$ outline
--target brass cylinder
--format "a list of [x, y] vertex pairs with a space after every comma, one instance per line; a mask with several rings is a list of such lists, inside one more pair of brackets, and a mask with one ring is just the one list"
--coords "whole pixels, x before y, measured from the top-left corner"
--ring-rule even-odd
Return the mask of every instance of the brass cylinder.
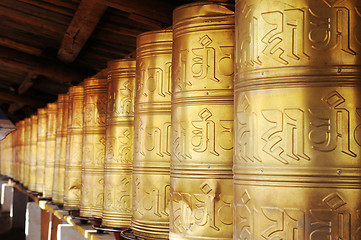
[[104, 201], [103, 208], [102, 225], [109, 227], [120, 228], [129, 228], [131, 223], [132, 195], [132, 174], [133, 150], [134, 105], [135, 85], [136, 64], [135, 60], [113, 60], [108, 63], [108, 100], [106, 124], [106, 143], [104, 173]]
[[361, 133], [360, 129], [361, 115], [361, 77], [360, 64], [361, 44], [360, 11], [361, 1], [333, 1], [243, 0], [236, 2], [236, 29], [235, 128], [234, 188], [235, 198], [234, 239], [360, 239], [361, 179]]
[[233, 163], [233, 62], [234, 40], [234, 6], [225, 3], [207, 2], [198, 2], [179, 7], [174, 10], [173, 21], [173, 39], [174, 43], [173, 56], [172, 87], [173, 91], [172, 104], [172, 137], [171, 186], [170, 239], [232, 239], [233, 183], [232, 167]]
[[13, 179], [16, 179], [15, 176], [17, 170], [16, 169], [16, 142], [17, 130], [16, 130], [12, 132], [12, 153], [13, 155], [11, 164], [12, 164], [10, 169], [11, 173], [10, 177]]
[[59, 94], [58, 98], [57, 107], [57, 117], [56, 140], [55, 153], [54, 174], [52, 196], [52, 201], [55, 203], [62, 204], [64, 196], [65, 166], [66, 153], [67, 133], [68, 112], [69, 96], [68, 94]]
[[67, 126], [67, 152], [65, 166], [64, 206], [64, 207], [70, 209], [68, 208], [78, 209], [80, 208], [81, 184], [81, 176], [83, 140], [83, 116], [84, 94], [84, 88], [81, 86], [74, 86], [69, 88], [69, 110]]
[[24, 166], [25, 166], [24, 162], [25, 148], [24, 150], [25, 134], [25, 121], [23, 120], [19, 122], [18, 121], [17, 145], [17, 151], [16, 156], [17, 154], [18, 168], [18, 178], [17, 180], [21, 183], [23, 183], [23, 178]]
[[47, 158], [46, 155], [46, 148], [47, 126], [47, 109], [45, 108], [40, 108], [42, 109], [38, 109], [37, 113], [38, 117], [38, 125], [37, 140], [36, 157], [37, 161], [36, 168], [36, 191], [40, 193], [44, 192], [43, 191], [44, 182], [44, 178], [45, 162]]
[[43, 197], [52, 198], [53, 182], [54, 175], [55, 155], [56, 138], [57, 116], [57, 104], [56, 102], [54, 103], [48, 103], [47, 106], [47, 127], [46, 144], [46, 148], [45, 153], [46, 157], [44, 171], [44, 180], [43, 193]]
[[80, 216], [92, 218], [101, 218], [102, 216], [103, 203], [104, 175], [105, 140], [105, 126], [107, 97], [107, 87], [106, 74], [86, 79], [84, 82], [84, 115], [83, 138], [83, 150], [82, 173], [81, 201], [80, 204]]
[[30, 149], [31, 131], [31, 119], [30, 117], [25, 119], [25, 123], [24, 128], [25, 126], [24, 145], [24, 166], [23, 185], [28, 188], [30, 179]]
[[19, 179], [19, 167], [18, 150], [18, 140], [19, 126], [19, 122], [15, 123], [16, 129], [14, 132], [13, 140], [14, 154], [14, 160], [13, 179], [16, 181], [20, 180]]
[[32, 115], [31, 118], [31, 124], [30, 141], [30, 145], [29, 174], [29, 190], [31, 191], [35, 191], [36, 189], [37, 168], [37, 146], [38, 126], [38, 116], [36, 115]]
[[170, 142], [171, 108], [171, 85], [172, 31], [168, 30], [164, 31], [155, 31], [143, 33], [137, 37], [137, 52], [136, 63], [137, 67], [136, 78], [135, 112], [134, 121], [134, 148], [133, 171], [133, 210], [132, 208], [133, 216], [131, 225], [134, 233], [138, 236], [146, 238], [167, 239], [169, 234], [169, 212], [170, 150], [169, 146]]

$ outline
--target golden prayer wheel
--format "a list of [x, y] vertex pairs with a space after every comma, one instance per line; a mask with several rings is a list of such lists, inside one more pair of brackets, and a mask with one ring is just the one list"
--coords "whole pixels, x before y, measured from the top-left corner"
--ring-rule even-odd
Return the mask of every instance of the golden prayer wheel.
[[45, 162], [47, 158], [45, 152], [46, 154], [46, 148], [47, 126], [47, 108], [37, 109], [38, 121], [38, 125], [36, 155], [37, 162], [36, 163], [36, 191], [39, 192], [43, 192], [44, 178], [44, 176]]
[[24, 162], [25, 148], [24, 143], [25, 145], [25, 121], [23, 120], [19, 122], [18, 121], [17, 132], [17, 137], [16, 156], [18, 164], [18, 176], [17, 180], [21, 183], [23, 183]]
[[19, 166], [18, 151], [19, 147], [18, 146], [18, 140], [19, 126], [19, 122], [15, 123], [16, 129], [14, 132], [13, 138], [14, 156], [14, 160], [13, 179], [16, 181], [20, 180], [19, 179]]
[[30, 152], [31, 124], [31, 119], [30, 117], [25, 119], [25, 123], [24, 128], [25, 126], [24, 145], [24, 167], [23, 184], [26, 188], [27, 187], [29, 186], [30, 176]]
[[83, 116], [84, 94], [84, 88], [81, 86], [74, 86], [69, 88], [69, 113], [67, 123], [67, 149], [65, 167], [64, 203], [64, 207], [68, 208], [79, 209], [80, 205], [81, 185], [82, 152], [83, 146]]
[[16, 140], [17, 132], [16, 130], [10, 134], [12, 134], [12, 150], [11, 150], [13, 155], [11, 163], [12, 164], [10, 168], [11, 173], [10, 177], [13, 179], [15, 179], [16, 169]]
[[0, 171], [1, 175], [6, 175], [6, 157], [7, 159], [6, 152], [6, 138], [1, 141], [0, 142], [0, 154], [1, 160]]
[[134, 125], [134, 148], [133, 171], [133, 200], [133, 215], [131, 225], [134, 233], [138, 236], [146, 238], [167, 239], [169, 235], [169, 215], [170, 147], [171, 105], [171, 82], [172, 50], [172, 31], [167, 30], [142, 33], [137, 38], [137, 52], [136, 63], [137, 67], [136, 78], [136, 87]]
[[57, 102], [53, 103], [47, 103], [47, 125], [46, 146], [45, 155], [46, 157], [44, 169], [43, 192], [43, 197], [52, 198], [53, 182], [54, 175], [55, 155], [56, 138], [57, 118]]
[[233, 62], [234, 40], [234, 6], [229, 4], [212, 2], [198, 2], [179, 7], [174, 10], [173, 21], [173, 77], [172, 118], [172, 135], [171, 188], [170, 239], [232, 239], [233, 185], [232, 167], [233, 163]]
[[35, 191], [36, 189], [37, 169], [37, 146], [38, 126], [38, 116], [36, 115], [32, 115], [31, 118], [31, 124], [30, 141], [30, 145], [29, 174], [29, 190], [31, 191]]
[[104, 201], [103, 208], [102, 225], [109, 227], [120, 228], [130, 228], [132, 213], [131, 214], [132, 204], [132, 179], [133, 147], [134, 105], [136, 64], [135, 60], [130, 59], [122, 60], [113, 60], [108, 63], [108, 100], [106, 124], [106, 144], [104, 174]]
[[235, 157], [234, 161], [235, 225], [234, 239], [348, 239], [353, 240], [360, 239], [361, 227], [360, 213], [361, 205], [361, 127], [361, 74], [360, 70], [361, 58], [361, 16], [360, 11], [361, 1], [328, 1], [244, 0], [236, 2], [236, 37], [235, 118]]
[[68, 110], [69, 98], [69, 94], [59, 94], [57, 104], [57, 116], [56, 139], [55, 153], [54, 174], [52, 194], [52, 201], [55, 203], [62, 204], [64, 195], [65, 167], [66, 152], [67, 134]]
[[101, 218], [102, 216], [103, 203], [104, 175], [105, 140], [105, 124], [107, 100], [107, 84], [106, 73], [84, 80], [84, 115], [83, 138], [83, 150], [82, 173], [81, 199], [80, 206], [80, 216], [92, 218]]

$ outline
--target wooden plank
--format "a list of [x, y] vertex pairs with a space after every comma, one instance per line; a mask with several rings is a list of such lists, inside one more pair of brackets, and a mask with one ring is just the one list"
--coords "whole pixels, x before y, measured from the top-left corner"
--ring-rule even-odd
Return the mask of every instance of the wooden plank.
[[109, 6], [126, 12], [135, 14], [164, 24], [168, 26], [172, 24], [172, 13], [174, 6], [170, 3], [173, 1], [166, 1], [154, 0], [150, 1], [146, 0], [130, 0], [126, 1], [120, 0], [99, 0]]
[[74, 14], [74, 10], [69, 9], [62, 6], [56, 6], [52, 4], [37, 0], [19, 0], [19, 1], [30, 4], [35, 6], [40, 7], [47, 10], [58, 13], [68, 16], [72, 17]]
[[8, 9], [9, 9], [23, 13], [29, 16], [37, 17], [37, 18], [54, 23], [60, 24], [62, 25], [67, 24], [71, 21], [71, 17], [60, 14], [53, 12], [28, 4], [21, 1], [5, 0], [0, 0], [0, 4]]
[[33, 84], [33, 79], [37, 78], [38, 76], [38, 75], [32, 72], [31, 73], [30, 71], [24, 80], [20, 85], [18, 89], [18, 94], [20, 95], [25, 93]]
[[43, 75], [55, 81], [62, 83], [70, 83], [71, 81], [75, 81], [80, 82], [84, 77], [84, 75], [80, 74], [75, 70], [68, 66], [59, 62], [59, 63], [45, 58], [37, 57], [14, 50], [2, 47], [0, 47], [0, 64], [7, 66], [15, 67], [27, 71], [31, 71], [39, 75]]
[[74, 61], [87, 41], [90, 36], [103, 15], [108, 6], [99, 4], [97, 0], [82, 0], [66, 32], [62, 41], [61, 46], [58, 52], [57, 57], [61, 60], [65, 62], [70, 63]]
[[51, 216], [51, 213], [43, 209], [41, 209], [41, 240], [48, 240], [49, 229], [49, 225]]
[[51, 235], [50, 240], [57, 240], [57, 228], [59, 224], [62, 224], [62, 220], [57, 217], [53, 214], [52, 215], [51, 231]]
[[33, 55], [38, 56], [42, 55], [42, 49], [24, 44], [13, 40], [11, 39], [0, 36], [0, 45], [6, 47], [10, 48], [23, 52]]
[[99, 29], [100, 28], [105, 31], [109, 31], [108, 32], [122, 35], [136, 37], [145, 31], [137, 29], [134, 28], [117, 25], [109, 23], [103, 23], [99, 25]]
[[45, 103], [36, 99], [23, 96], [16, 95], [11, 93], [8, 92], [10, 91], [0, 90], [0, 99], [5, 100], [11, 102], [19, 103], [21, 104], [28, 105], [32, 106], [37, 107], [45, 105]]
[[19, 11], [12, 10], [7, 8], [3, 7], [0, 6], [0, 15], [7, 17], [13, 20], [13, 21], [17, 21], [34, 26], [50, 31], [61, 33], [65, 33], [65, 29], [64, 26], [60, 25], [61, 24], [52, 23], [41, 18], [30, 16]]

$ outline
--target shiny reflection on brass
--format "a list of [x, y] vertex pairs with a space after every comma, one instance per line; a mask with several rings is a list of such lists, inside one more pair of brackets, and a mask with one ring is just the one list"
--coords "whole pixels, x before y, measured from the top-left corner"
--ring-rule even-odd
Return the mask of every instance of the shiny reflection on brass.
[[29, 190], [34, 191], [36, 190], [37, 167], [37, 145], [38, 125], [38, 116], [36, 115], [32, 115], [31, 118], [31, 124], [30, 141], [30, 145], [29, 174]]
[[133, 138], [134, 112], [134, 105], [136, 64], [135, 60], [114, 60], [108, 63], [108, 100], [106, 124], [106, 144], [104, 174], [104, 200], [102, 222], [103, 226], [118, 228], [129, 228], [132, 214], [131, 213], [132, 200], [131, 199], [132, 180]]
[[25, 119], [25, 123], [24, 128], [25, 126], [24, 145], [24, 167], [23, 180], [24, 180], [23, 184], [26, 188], [27, 187], [29, 186], [30, 176], [30, 152], [31, 124], [31, 119], [30, 117]]
[[17, 137], [16, 156], [18, 164], [18, 179], [20, 183], [23, 183], [23, 175], [25, 164], [24, 165], [25, 145], [24, 147], [25, 141], [25, 121], [23, 120], [19, 122], [18, 121], [17, 132], [18, 130]]
[[61, 94], [58, 96], [57, 109], [57, 120], [56, 139], [55, 154], [54, 173], [52, 195], [52, 201], [55, 203], [63, 203], [64, 192], [65, 170], [66, 147], [67, 135], [68, 110], [69, 96], [68, 94]]
[[132, 191], [133, 193], [133, 216], [131, 225], [133, 230], [136, 235], [147, 238], [167, 239], [169, 232], [169, 213], [170, 149], [171, 102], [171, 81], [172, 49], [172, 31], [154, 31], [141, 34], [137, 38], [137, 52], [136, 95], [135, 99], [134, 134], [133, 187]]
[[105, 140], [105, 126], [107, 97], [107, 86], [106, 73], [104, 70], [104, 74], [99, 74], [98, 76], [87, 79], [84, 82], [84, 117], [83, 140], [82, 182], [80, 212], [80, 216], [84, 217], [101, 218], [102, 216], [103, 203], [104, 175]]
[[81, 176], [83, 141], [83, 115], [84, 93], [84, 88], [81, 86], [74, 86], [69, 88], [69, 112], [67, 126], [67, 152], [65, 166], [65, 171], [64, 200], [64, 207], [67, 208], [80, 209], [81, 181]]
[[36, 166], [36, 191], [39, 192], [43, 192], [44, 178], [44, 176], [45, 162], [47, 158], [45, 153], [46, 151], [46, 146], [47, 124], [47, 109], [45, 108], [41, 108], [43, 109], [38, 109], [37, 113], [38, 117], [37, 147], [36, 156], [37, 161]]
[[236, 34], [235, 121], [234, 188], [235, 198], [234, 239], [356, 239], [360, 237], [361, 181], [361, 86], [360, 59], [361, 49], [361, 27], [360, 1], [335, 1], [323, 0], [303, 1], [273, 0], [236, 0]]
[[57, 104], [56, 102], [54, 103], [48, 103], [47, 106], [47, 127], [46, 146], [45, 155], [46, 157], [44, 171], [44, 177], [43, 196], [46, 197], [52, 197], [53, 182], [54, 174], [55, 155], [56, 137], [57, 114]]
[[171, 146], [172, 150], [171, 173], [171, 189], [170, 239], [232, 239], [233, 183], [232, 169], [233, 161], [233, 64], [234, 40], [234, 6], [225, 3], [199, 2], [175, 8], [173, 18], [173, 38], [174, 42], [173, 55], [172, 87], [173, 91], [172, 102], [172, 127]]

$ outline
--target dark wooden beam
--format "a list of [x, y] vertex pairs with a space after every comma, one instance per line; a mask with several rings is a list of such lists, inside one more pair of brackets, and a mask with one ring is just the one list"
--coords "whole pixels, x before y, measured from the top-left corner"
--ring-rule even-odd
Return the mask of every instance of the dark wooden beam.
[[36, 107], [42, 106], [46, 104], [45, 103], [41, 101], [31, 98], [25, 96], [21, 96], [14, 94], [7, 92], [9, 91], [0, 90], [0, 99], [7, 101], [31, 106]]
[[70, 84], [71, 81], [75, 81], [80, 82], [84, 77], [84, 75], [64, 64], [40, 57], [37, 57], [14, 50], [2, 47], [0, 47], [0, 64], [17, 68], [25, 71], [29, 71], [35, 74], [46, 76], [54, 81], [62, 83]]
[[18, 94], [21, 95], [25, 93], [34, 83], [33, 84], [33, 79], [34, 79], [38, 77], [38, 75], [33, 73], [34, 72], [29, 72], [24, 80], [20, 85], [18, 89]]
[[42, 49], [24, 44], [13, 40], [2, 36], [0, 36], [0, 45], [6, 47], [10, 48], [23, 52], [28, 53], [32, 55], [38, 56], [42, 55]]
[[141, 16], [158, 22], [167, 26], [172, 24], [172, 12], [174, 7], [170, 1], [166, 1], [154, 0], [150, 1], [146, 0], [126, 0], [128, 1], [120, 0], [99, 0], [109, 6], [123, 11]]
[[59, 50], [57, 55], [58, 59], [59, 59], [65, 62], [70, 63], [74, 61], [84, 46], [90, 36], [103, 15], [108, 6], [98, 3], [98, 0], [82, 0], [68, 28], [65, 33]]
[[18, 103], [12, 103], [9, 105], [8, 112], [12, 114], [14, 113], [25, 106], [24, 104]]

